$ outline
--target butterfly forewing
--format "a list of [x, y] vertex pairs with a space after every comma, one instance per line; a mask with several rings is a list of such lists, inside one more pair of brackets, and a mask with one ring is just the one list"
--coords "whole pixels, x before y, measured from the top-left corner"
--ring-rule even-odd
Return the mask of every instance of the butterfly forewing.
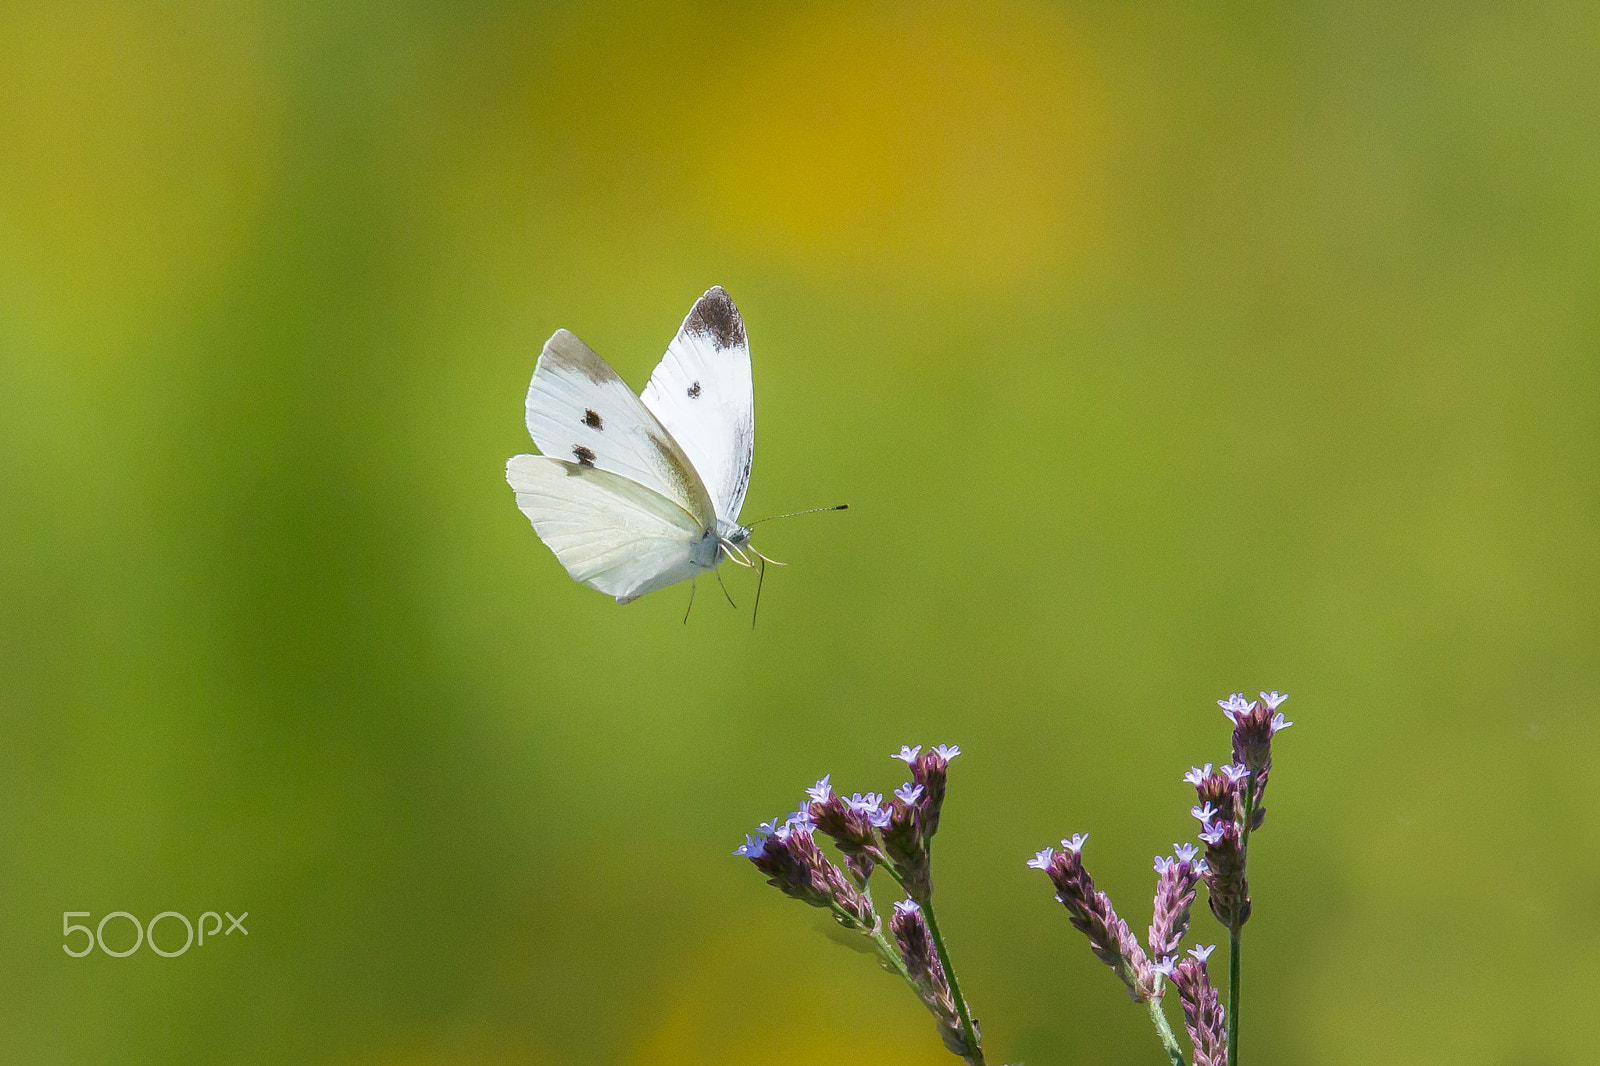
[[715, 557], [715, 546], [698, 520], [666, 497], [614, 472], [577, 463], [526, 454], [512, 457], [507, 464], [507, 479], [515, 491], [517, 504], [574, 579], [623, 602], [694, 576]]
[[754, 438], [753, 389], [749, 349], [742, 319], [727, 293], [719, 286], [711, 289], [695, 303], [644, 390], [641, 400], [687, 455], [709, 495], [718, 518], [735, 524], [749, 484]]
[[526, 399], [526, 425], [534, 441], [544, 455], [584, 468], [610, 472], [662, 497], [683, 510], [704, 529], [715, 529], [715, 506], [696, 467], [674, 436], [599, 355], [567, 330], [558, 330], [544, 345]]

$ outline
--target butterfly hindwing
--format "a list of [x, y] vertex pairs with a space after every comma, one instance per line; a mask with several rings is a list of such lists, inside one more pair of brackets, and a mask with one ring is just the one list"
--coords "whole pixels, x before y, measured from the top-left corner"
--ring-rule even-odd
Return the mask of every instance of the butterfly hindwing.
[[661, 496], [689, 514], [704, 529], [715, 529], [715, 507], [697, 468], [669, 431], [598, 354], [567, 330], [558, 330], [546, 343], [538, 361], [525, 403], [527, 428], [538, 448], [547, 456], [586, 468], [611, 472]]
[[749, 348], [742, 319], [728, 294], [719, 286], [706, 291], [690, 311], [642, 394], [643, 405], [664, 425], [692, 463], [711, 500], [718, 517], [731, 524], [737, 522], [749, 482], [753, 452], [754, 426], [753, 389]]
[[531, 521], [538, 534], [574, 579], [623, 602], [694, 576], [715, 557], [715, 538], [692, 515], [664, 496], [618, 474], [597, 467], [548, 457], [524, 454], [512, 457], [507, 463], [507, 479], [515, 491], [517, 505]]

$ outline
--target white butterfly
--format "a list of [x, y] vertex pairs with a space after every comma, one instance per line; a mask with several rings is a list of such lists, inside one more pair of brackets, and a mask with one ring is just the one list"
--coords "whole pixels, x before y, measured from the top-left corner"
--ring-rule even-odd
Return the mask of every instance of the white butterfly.
[[542, 455], [516, 455], [507, 462], [507, 477], [522, 511], [575, 580], [624, 602], [714, 569], [725, 558], [751, 565], [750, 533], [738, 520], [750, 477], [754, 434], [753, 387], [746, 332], [736, 307], [722, 287], [712, 287], [695, 303], [639, 398], [602, 358], [570, 332], [559, 329], [544, 345], [526, 399], [526, 425]]

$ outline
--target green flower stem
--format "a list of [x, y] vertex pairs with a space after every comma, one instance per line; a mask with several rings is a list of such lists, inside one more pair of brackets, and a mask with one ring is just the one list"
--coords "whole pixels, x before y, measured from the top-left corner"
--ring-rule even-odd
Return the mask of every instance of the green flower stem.
[[921, 906], [937, 953], [949, 982], [951, 991], [961, 1022], [967, 1046], [973, 1050], [973, 1056], [966, 1060], [974, 1066], [985, 1066], [977, 1033], [965, 1000], [961, 992], [954, 968], [947, 952], [935, 915], [931, 898]]
[[881, 922], [879, 927], [873, 930], [869, 935], [876, 947], [879, 955], [889, 969], [899, 975], [915, 991], [920, 992], [905, 966], [899, 954], [883, 932]]
[[1173, 1066], [1186, 1066], [1180, 1047], [1164, 1013], [1160, 994], [1148, 998], [1147, 1005], [1153, 1023]]
[[[1227, 1066], [1237, 1066], [1238, 1060], [1239, 1015], [1241, 976], [1240, 958], [1242, 934], [1242, 923], [1230, 927], [1230, 946], [1227, 1020], [1228, 1048]], [[1244, 795], [1244, 816], [1240, 843], [1243, 866], [1248, 876], [1248, 846], [1254, 810], [1255, 775], [1251, 774], [1246, 780]]]
[[1228, 1066], [1237, 1066], [1238, 1044], [1238, 1020], [1240, 977], [1240, 949], [1242, 927], [1230, 929], [1229, 994], [1227, 1025], [1228, 1033]]
[[[945, 972], [963, 1029], [963, 1034], [968, 1046], [974, 1049], [974, 1056], [966, 1059], [973, 1066], [986, 1066], [977, 1033], [942, 937], [933, 908], [930, 892], [926, 900], [914, 900], [921, 909], [932, 939], [938, 957]], [[905, 889], [905, 883], [891, 866], [882, 867], [901, 888]]]

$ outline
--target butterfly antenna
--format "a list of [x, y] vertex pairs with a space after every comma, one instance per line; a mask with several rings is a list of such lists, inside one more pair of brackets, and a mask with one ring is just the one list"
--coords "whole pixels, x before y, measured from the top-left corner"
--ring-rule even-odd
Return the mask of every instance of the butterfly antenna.
[[737, 609], [736, 605], [732, 599], [718, 570], [714, 570], [717, 576], [718, 581], [730, 606]]
[[828, 511], [840, 511], [848, 509], [849, 504], [821, 507], [762, 518], [749, 523], [749, 527], [763, 522], [813, 513]]
[[758, 552], [758, 556], [761, 560], [759, 571], [757, 592], [752, 614], [752, 631], [754, 631], [759, 611], [759, 606], [764, 580], [766, 565], [769, 560]]
[[691, 579], [691, 593], [683, 620], [686, 626], [695, 597], [696, 583], [694, 579]]

